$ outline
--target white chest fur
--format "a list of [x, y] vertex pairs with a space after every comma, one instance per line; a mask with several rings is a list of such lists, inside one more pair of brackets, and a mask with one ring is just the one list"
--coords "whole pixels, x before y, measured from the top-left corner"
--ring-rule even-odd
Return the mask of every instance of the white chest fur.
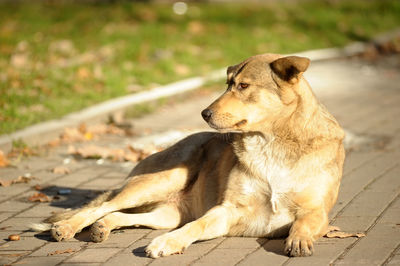
[[[268, 192], [273, 212], [277, 213], [278, 202], [285, 194], [291, 190], [292, 184], [290, 173], [290, 169], [285, 164], [285, 153], [283, 149], [278, 147], [277, 146], [273, 139], [267, 140], [263, 137], [259, 135], [253, 135], [251, 136], [247, 136], [243, 138], [244, 151], [241, 154], [242, 161], [254, 177], [264, 183], [268, 188]], [[254, 192], [254, 186], [249, 185], [253, 182], [245, 182], [243, 186], [244, 191], [248, 191], [249, 193]]]
[[252, 135], [242, 139], [242, 150], [235, 152], [240, 152], [240, 159], [247, 169], [250, 175], [242, 181], [241, 193], [250, 197], [264, 198], [264, 206], [258, 205], [257, 211], [251, 220], [247, 221], [247, 229], [243, 234], [249, 236], [267, 236], [271, 234], [280, 234], [281, 229], [285, 228], [293, 222], [294, 217], [289, 208], [289, 204], [285, 195], [293, 189], [293, 181], [291, 175], [291, 171], [285, 164], [285, 154], [272, 139], [268, 141], [263, 137], [258, 135]]

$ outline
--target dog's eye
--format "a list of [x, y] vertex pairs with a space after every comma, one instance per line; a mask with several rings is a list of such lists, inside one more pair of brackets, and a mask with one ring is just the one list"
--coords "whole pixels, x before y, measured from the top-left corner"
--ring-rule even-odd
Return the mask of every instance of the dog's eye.
[[244, 83], [240, 83], [239, 86], [240, 89], [246, 89], [249, 85], [250, 84]]

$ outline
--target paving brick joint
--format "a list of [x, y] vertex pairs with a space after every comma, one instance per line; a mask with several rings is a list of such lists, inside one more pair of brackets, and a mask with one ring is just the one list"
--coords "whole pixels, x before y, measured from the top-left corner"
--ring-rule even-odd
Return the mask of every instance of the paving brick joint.
[[[127, 228], [113, 232], [105, 243], [93, 243], [89, 241], [88, 231], [84, 231], [71, 240], [64, 242], [54, 242], [47, 233], [30, 232], [27, 225], [42, 220], [52, 212], [82, 205], [102, 191], [121, 186], [134, 164], [130, 163], [76, 159], [67, 154], [67, 144], [52, 148], [47, 154], [26, 158], [13, 167], [0, 169], [0, 179], [12, 179], [28, 173], [36, 178], [25, 184], [17, 184], [7, 187], [0, 187], [0, 265], [197, 265], [393, 265], [400, 265], [400, 120], [400, 55], [390, 55], [370, 61], [358, 58], [323, 61], [313, 64], [306, 74], [317, 96], [337, 118], [342, 125], [354, 138], [349, 140], [343, 180], [337, 203], [330, 214], [330, 224], [339, 226], [343, 231], [366, 233], [364, 238], [323, 238], [317, 241], [314, 256], [305, 258], [289, 258], [283, 254], [284, 239], [224, 237], [195, 243], [182, 254], [153, 260], [145, 256], [144, 248], [154, 237], [167, 231], [142, 228]], [[165, 132], [169, 130], [194, 129], [209, 130], [200, 117], [200, 110], [211, 102], [217, 95], [211, 94], [171, 105], [145, 117], [132, 121], [137, 132]], [[108, 136], [92, 142], [113, 147], [124, 147], [128, 143], [140, 140], [140, 136], [132, 137]], [[35, 184], [46, 188], [42, 191], [55, 200], [41, 203], [28, 201], [28, 197], [35, 193]], [[49, 170], [70, 161], [66, 166], [72, 171], [67, 174], [54, 174]], [[20, 235], [20, 241], [9, 241], [8, 236], [14, 234]], [[71, 192], [58, 196], [59, 189], [67, 189]]]

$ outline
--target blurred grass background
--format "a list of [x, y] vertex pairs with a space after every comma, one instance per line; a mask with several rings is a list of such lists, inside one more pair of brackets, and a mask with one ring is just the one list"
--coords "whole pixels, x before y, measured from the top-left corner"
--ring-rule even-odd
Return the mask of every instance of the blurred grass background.
[[312, 49], [342, 46], [354, 41], [366, 41], [378, 34], [400, 26], [400, 0], [305, 0], [283, 2], [273, 1], [250, 3], [241, 2], [233, 3], [187, 2], [187, 11], [180, 15], [173, 12], [173, 3], [113, 1], [85, 3], [62, 1], [34, 1], [0, 2], [0, 134], [8, 133], [47, 119], [55, 118], [107, 99], [132, 93], [191, 76], [202, 75], [216, 69], [234, 64], [252, 55], [265, 52], [290, 53]]

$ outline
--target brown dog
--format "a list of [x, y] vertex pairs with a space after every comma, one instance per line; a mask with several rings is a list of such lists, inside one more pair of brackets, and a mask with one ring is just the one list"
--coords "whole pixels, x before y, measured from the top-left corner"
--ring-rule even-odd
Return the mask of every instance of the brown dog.
[[338, 123], [316, 99], [302, 74], [309, 66], [309, 59], [295, 56], [284, 57], [272, 54], [265, 54], [252, 57], [237, 65], [228, 68], [227, 91], [201, 113], [209, 125], [221, 133], [205, 132], [191, 135], [173, 146], [142, 161], [132, 171], [128, 182], [121, 190], [104, 194], [84, 208], [51, 217], [48, 222], [52, 224], [51, 234], [58, 241], [72, 238], [75, 234], [91, 224], [91, 239], [96, 242], [105, 241], [111, 230], [126, 226], [145, 226], [157, 229], [177, 229], [155, 238], [146, 249], [148, 256], [155, 258], [183, 252], [192, 242], [225, 236], [275, 237], [287, 235], [285, 250], [289, 256], [310, 256], [313, 252], [313, 242], [327, 231], [328, 213], [336, 201], [342, 173], [344, 150], [342, 143], [345, 134]]

